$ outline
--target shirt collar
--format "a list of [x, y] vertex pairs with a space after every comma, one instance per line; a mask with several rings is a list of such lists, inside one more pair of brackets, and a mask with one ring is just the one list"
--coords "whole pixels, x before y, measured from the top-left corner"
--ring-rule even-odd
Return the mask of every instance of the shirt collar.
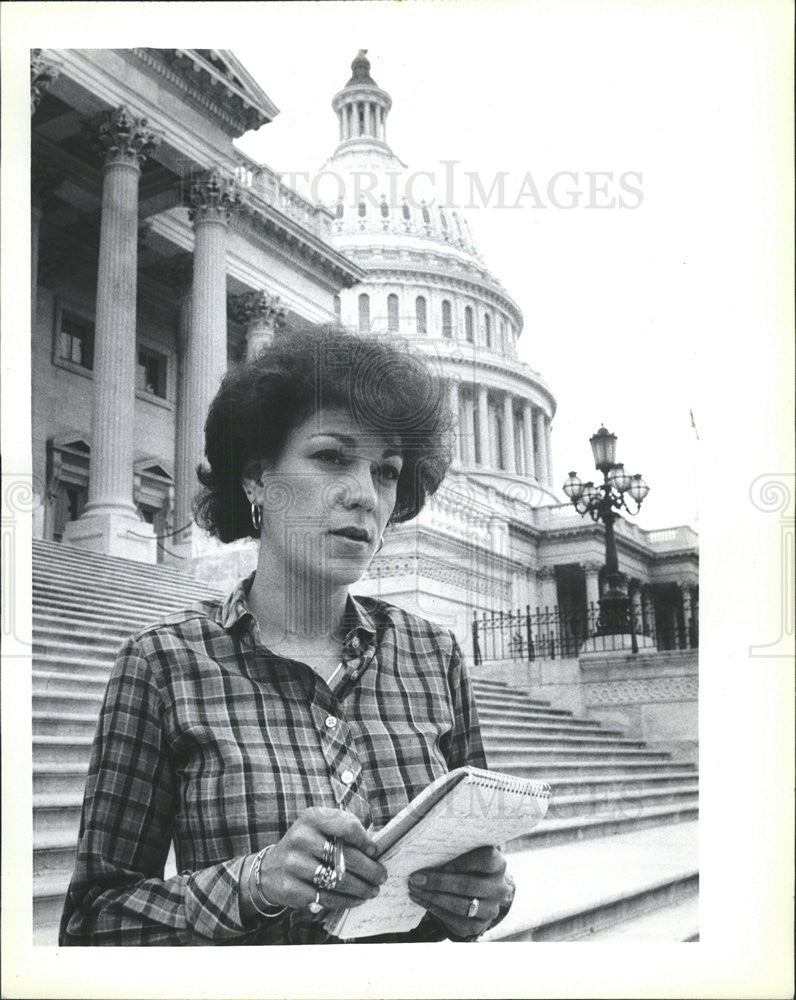
[[[229, 595], [220, 604], [216, 619], [223, 629], [228, 631], [235, 627], [244, 617], [254, 617], [248, 606], [247, 597], [255, 576], [255, 570], [238, 583]], [[373, 639], [377, 632], [376, 624], [372, 616], [359, 600], [349, 593], [343, 620], [347, 642], [353, 633], [360, 631], [368, 633], [367, 639]]]

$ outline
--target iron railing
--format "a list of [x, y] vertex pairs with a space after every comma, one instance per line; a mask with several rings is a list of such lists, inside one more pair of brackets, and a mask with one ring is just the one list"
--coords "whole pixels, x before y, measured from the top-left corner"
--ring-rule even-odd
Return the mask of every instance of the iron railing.
[[635, 653], [646, 648], [663, 651], [698, 647], [698, 620], [693, 616], [683, 624], [681, 616], [666, 615], [666, 624], [657, 623], [652, 615], [640, 615], [630, 606], [628, 613], [627, 632], [623, 634], [604, 634], [599, 626], [600, 607], [593, 604], [585, 609], [571, 609], [559, 606], [511, 611], [473, 613], [472, 638], [475, 664], [494, 659], [520, 659], [529, 661], [574, 658], [586, 651], [621, 651]]

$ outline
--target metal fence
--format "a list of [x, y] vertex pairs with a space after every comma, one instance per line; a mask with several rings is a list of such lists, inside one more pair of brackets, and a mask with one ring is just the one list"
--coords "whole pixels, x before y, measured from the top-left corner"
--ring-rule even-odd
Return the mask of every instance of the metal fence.
[[500, 612], [473, 613], [472, 635], [475, 664], [494, 659], [546, 660], [578, 657], [587, 641], [589, 651], [619, 651], [635, 653], [648, 647], [663, 651], [698, 647], [698, 620], [692, 616], [684, 624], [680, 615], [665, 614], [666, 624], [657, 623], [651, 616], [639, 617], [631, 605], [628, 612], [627, 631], [619, 634], [604, 634], [600, 627], [600, 607], [591, 604], [587, 609], [568, 609], [564, 607], [542, 608]]

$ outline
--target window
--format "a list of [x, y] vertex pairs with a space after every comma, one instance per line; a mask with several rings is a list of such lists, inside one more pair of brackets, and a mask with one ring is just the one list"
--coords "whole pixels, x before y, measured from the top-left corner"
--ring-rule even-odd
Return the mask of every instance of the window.
[[358, 205], [358, 214], [360, 218], [365, 218], [367, 209], [366, 208], [366, 204], [364, 198], [360, 198]]
[[429, 225], [431, 220], [429, 211], [424, 202], [423, 202], [421, 207], [422, 215], [423, 222], [427, 225]]
[[484, 324], [485, 340], [487, 348], [491, 349], [492, 343], [491, 320], [489, 314], [484, 314]]
[[471, 307], [467, 306], [465, 309], [465, 332], [466, 340], [472, 343], [474, 339], [473, 328], [473, 312]]
[[93, 370], [94, 330], [94, 324], [63, 309], [61, 313], [59, 336], [59, 358], [89, 370]]
[[416, 299], [416, 328], [418, 334], [427, 334], [427, 323], [426, 300], [423, 296], [418, 296]]
[[167, 360], [165, 356], [146, 347], [139, 347], [136, 377], [136, 389], [165, 399], [166, 395], [166, 386]]
[[399, 302], [397, 294], [390, 294], [387, 298], [387, 308], [388, 332], [397, 333], [399, 329]]
[[336, 218], [342, 219], [344, 214], [344, 205], [342, 199], [339, 199], [336, 205]]
[[370, 333], [370, 310], [369, 295], [362, 293], [358, 298], [359, 333]]
[[381, 216], [385, 219], [389, 217], [389, 208], [388, 204], [384, 195], [382, 196], [380, 204], [380, 208]]
[[341, 296], [336, 294], [334, 297], [334, 311], [338, 321], [341, 317]]
[[410, 208], [408, 202], [404, 199], [402, 207], [402, 213], [404, 221], [410, 221], [411, 215]]
[[450, 338], [452, 337], [452, 326], [451, 303], [447, 300], [443, 300], [442, 305], [442, 331], [443, 337]]

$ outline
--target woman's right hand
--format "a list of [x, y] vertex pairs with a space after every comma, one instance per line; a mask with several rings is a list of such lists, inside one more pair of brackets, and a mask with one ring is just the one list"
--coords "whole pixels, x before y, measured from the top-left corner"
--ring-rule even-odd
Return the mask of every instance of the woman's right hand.
[[[302, 909], [315, 900], [317, 890], [313, 883], [314, 872], [322, 862], [324, 843], [334, 837], [340, 837], [344, 847], [345, 876], [334, 890], [320, 890], [319, 901], [326, 909], [356, 906], [376, 896], [387, 875], [386, 869], [367, 855], [376, 850], [372, 838], [355, 815], [345, 810], [312, 806], [303, 812], [262, 860], [259, 877], [260, 889], [270, 904]], [[247, 872], [251, 869], [246, 865], [241, 885], [242, 903], [249, 916], [256, 915], [249, 896]]]

